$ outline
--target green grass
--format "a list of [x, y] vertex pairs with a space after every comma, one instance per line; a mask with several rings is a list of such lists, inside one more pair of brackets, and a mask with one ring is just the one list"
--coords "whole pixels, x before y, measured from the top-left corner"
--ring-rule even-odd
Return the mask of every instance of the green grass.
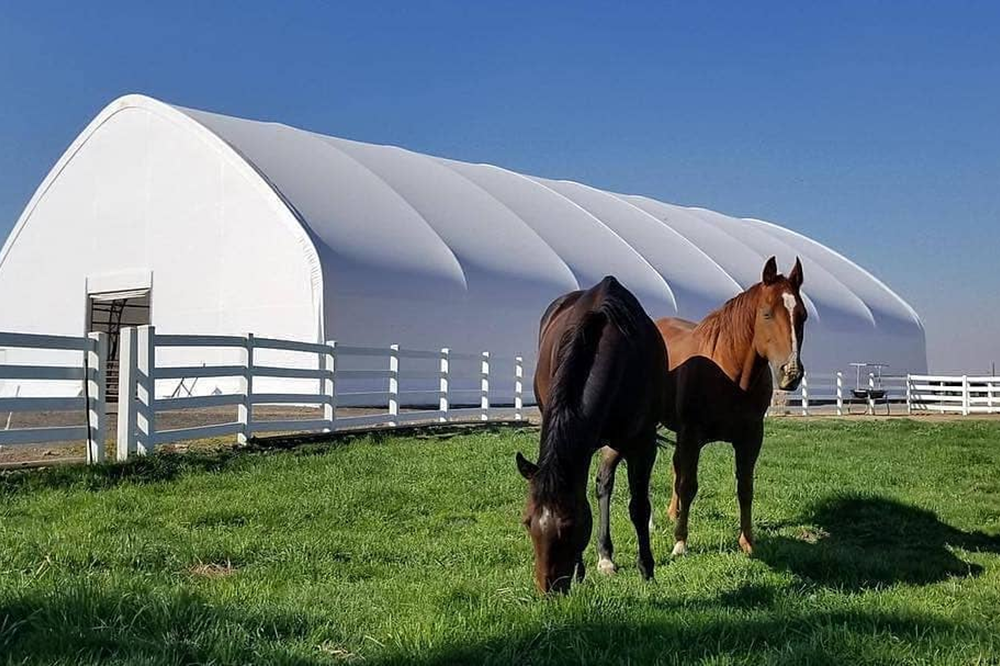
[[1000, 656], [1000, 422], [771, 421], [757, 475], [757, 553], [750, 559], [738, 552], [731, 448], [717, 443], [702, 456], [701, 489], [692, 514], [690, 556], [673, 561], [665, 509], [669, 496], [668, 451], [662, 453], [654, 477], [656, 581], [643, 584], [634, 565], [635, 538], [627, 518], [624, 471], [612, 510], [620, 573], [611, 579], [592, 574], [566, 597], [542, 599], [532, 590], [530, 541], [519, 524], [525, 488], [512, 459], [518, 448], [535, 457], [538, 433], [530, 430], [481, 431], [447, 438], [371, 438], [283, 450], [157, 456], [128, 465], [29, 472], [0, 477], [0, 663], [219, 663], [627, 663], [738, 664], [869, 663], [998, 664]]

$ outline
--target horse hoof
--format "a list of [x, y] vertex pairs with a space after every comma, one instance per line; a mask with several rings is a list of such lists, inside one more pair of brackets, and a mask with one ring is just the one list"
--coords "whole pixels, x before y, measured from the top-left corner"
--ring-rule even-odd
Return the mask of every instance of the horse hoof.
[[743, 552], [748, 556], [752, 556], [753, 554], [754, 547], [751, 541], [747, 540], [745, 537], [741, 536], [739, 540], [739, 545]]
[[617, 567], [611, 559], [604, 558], [600, 558], [598, 564], [598, 571], [604, 575], [614, 575], [617, 571]]
[[675, 545], [672, 551], [672, 556], [677, 557], [686, 555], [688, 551], [687, 552], [686, 541], [678, 541]]

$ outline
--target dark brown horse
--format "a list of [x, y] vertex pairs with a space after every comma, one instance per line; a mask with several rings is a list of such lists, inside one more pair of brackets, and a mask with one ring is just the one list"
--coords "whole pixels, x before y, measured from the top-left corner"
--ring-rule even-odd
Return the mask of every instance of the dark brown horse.
[[540, 328], [540, 347], [533, 386], [543, 415], [538, 465], [517, 454], [517, 469], [530, 482], [523, 523], [532, 537], [535, 555], [535, 583], [542, 592], [568, 590], [574, 571], [581, 581], [585, 571], [582, 554], [591, 536], [592, 517], [586, 491], [591, 455], [604, 443], [626, 461], [631, 492], [630, 515], [637, 533], [639, 547], [638, 566], [643, 577], [652, 578], [654, 564], [649, 541], [649, 481], [656, 454], [656, 429], [664, 408], [667, 357], [662, 337], [635, 297], [611, 276], [588, 290], [572, 292], [554, 301], [543, 315]]
[[[774, 256], [765, 263], [761, 282], [743, 292], [697, 323], [673, 318], [658, 319], [657, 326], [670, 353], [666, 406], [662, 422], [678, 434], [673, 458], [674, 488], [668, 516], [675, 521], [675, 556], [687, 552], [689, 511], [698, 489], [697, 470], [701, 448], [710, 441], [727, 441], [734, 445], [738, 500], [740, 508], [740, 547], [748, 554], [753, 553], [752, 508], [754, 469], [763, 441], [763, 419], [772, 398], [772, 369], [781, 390], [795, 390], [805, 372], [800, 357], [807, 314], [799, 291], [804, 278], [799, 260], [787, 277], [779, 274]], [[606, 534], [610, 496], [620, 454], [606, 448], [597, 479], [600, 514], [598, 547], [603, 571], [613, 571], [612, 544]]]

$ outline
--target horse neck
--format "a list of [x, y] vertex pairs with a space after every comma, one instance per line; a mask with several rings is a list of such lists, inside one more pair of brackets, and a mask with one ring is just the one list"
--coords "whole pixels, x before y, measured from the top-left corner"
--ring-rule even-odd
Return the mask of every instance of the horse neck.
[[748, 390], [766, 365], [766, 360], [758, 355], [754, 344], [756, 312], [761, 286], [758, 284], [743, 292], [726, 303], [723, 307], [706, 317], [696, 328], [694, 332], [700, 339], [701, 351], [718, 364], [732, 381], [738, 383], [741, 389]]

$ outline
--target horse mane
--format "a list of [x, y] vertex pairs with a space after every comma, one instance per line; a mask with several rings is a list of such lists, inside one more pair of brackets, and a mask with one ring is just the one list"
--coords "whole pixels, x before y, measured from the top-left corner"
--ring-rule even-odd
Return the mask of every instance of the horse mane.
[[761, 287], [759, 283], [737, 295], [709, 314], [695, 327], [694, 334], [709, 342], [713, 352], [724, 342], [728, 342], [734, 351], [739, 351], [752, 343], [757, 304]]
[[540, 453], [537, 472], [534, 478], [534, 490], [537, 500], [548, 501], [561, 497], [571, 483], [575, 465], [582, 460], [589, 464], [589, 456], [580, 456], [580, 443], [597, 439], [597, 430], [581, 412], [583, 399], [594, 363], [598, 346], [606, 324], [612, 324], [622, 332], [624, 340], [634, 339], [640, 329], [643, 310], [633, 295], [618, 284], [605, 278], [607, 288], [599, 306], [585, 314], [573, 325], [563, 332], [559, 347], [559, 363], [554, 376], [543, 417]]

